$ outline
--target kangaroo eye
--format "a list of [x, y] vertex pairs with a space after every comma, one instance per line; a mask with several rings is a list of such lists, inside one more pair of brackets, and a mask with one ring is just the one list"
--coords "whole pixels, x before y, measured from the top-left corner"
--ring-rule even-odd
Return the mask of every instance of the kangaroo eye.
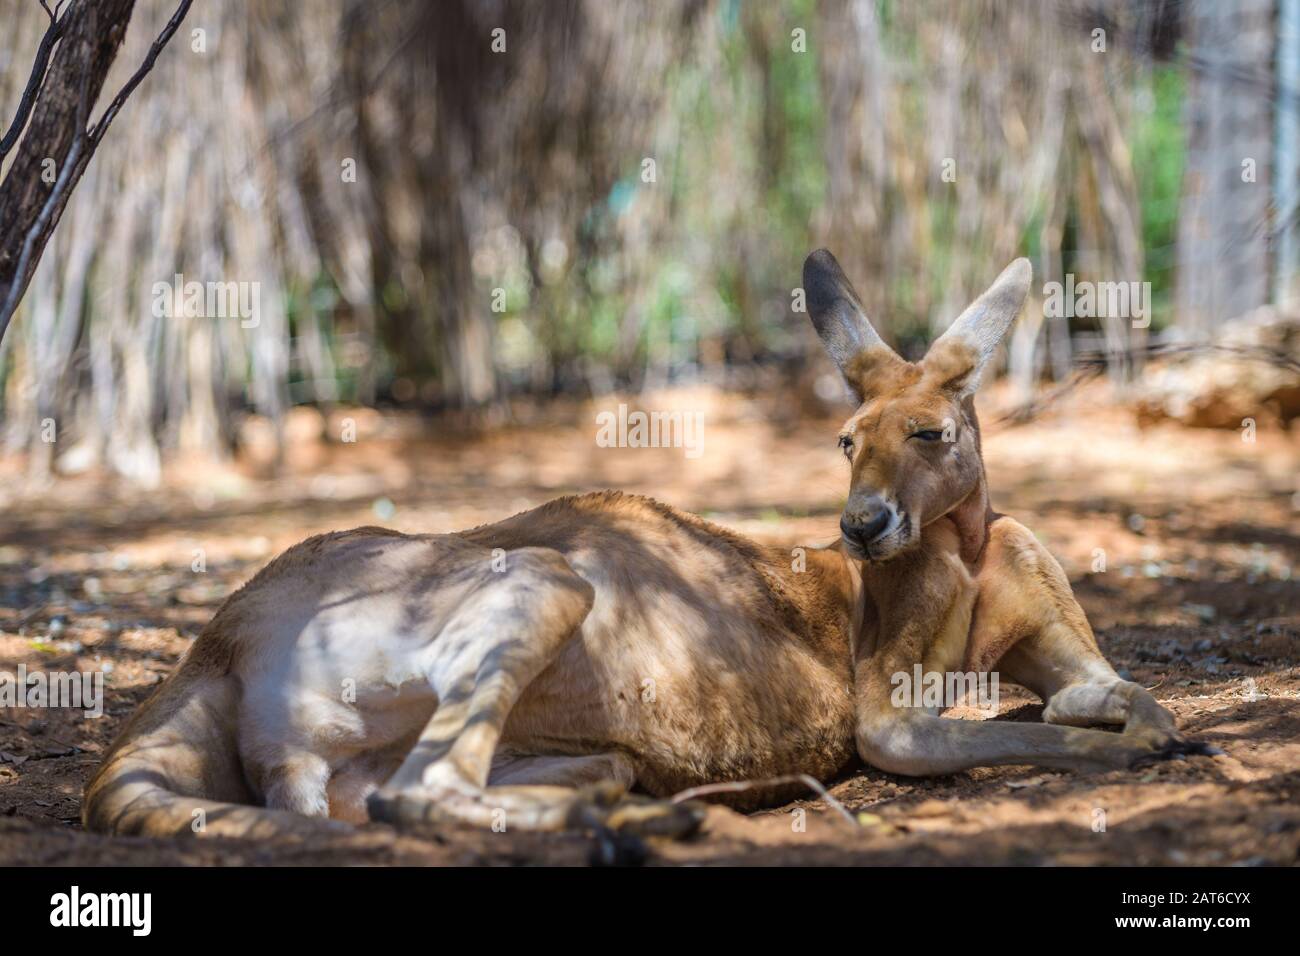
[[848, 435], [841, 435], [838, 440], [838, 445], [843, 451], [846, 457], [851, 459], [854, 446], [853, 438]]
[[942, 437], [942, 432], [937, 430], [925, 430], [913, 433], [910, 437], [919, 439], [926, 442], [939, 441]]

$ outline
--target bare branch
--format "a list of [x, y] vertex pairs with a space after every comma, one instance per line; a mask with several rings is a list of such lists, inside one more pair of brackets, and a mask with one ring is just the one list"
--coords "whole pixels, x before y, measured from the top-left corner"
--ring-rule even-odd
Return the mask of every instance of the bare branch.
[[[1097, 378], [1105, 372], [1113, 358], [1109, 353], [1100, 351], [1079, 352], [1074, 361], [1074, 370], [1070, 378], [1045, 393], [1007, 410], [992, 425], [1011, 428], [1030, 423], [1085, 383]], [[1146, 361], [1212, 355], [1257, 362], [1286, 370], [1300, 375], [1300, 362], [1280, 350], [1261, 346], [1241, 346], [1201, 343], [1159, 343], [1129, 349], [1134, 352], [1140, 352]]]
[[814, 791], [842, 818], [855, 828], [859, 828], [859, 823], [849, 812], [819, 781], [807, 774], [794, 774], [758, 780], [729, 781], [697, 786], [679, 792], [671, 797], [673, 804], [720, 793], [740, 792], [758, 788], [764, 788], [799, 783]]
[[129, 96], [151, 70], [158, 56], [174, 34], [187, 14], [192, 4], [192, 0], [183, 0], [172, 17], [153, 43], [141, 65], [117, 94], [101, 116], [91, 133], [92, 148], [97, 145]]
[[19, 102], [18, 108], [8, 130], [0, 140], [0, 163], [13, 148], [26, 126], [33, 105], [44, 81], [50, 56], [54, 46], [62, 36], [64, 22], [51, 12], [45, 1], [41, 0], [41, 5], [51, 20], [40, 43], [30, 76]]

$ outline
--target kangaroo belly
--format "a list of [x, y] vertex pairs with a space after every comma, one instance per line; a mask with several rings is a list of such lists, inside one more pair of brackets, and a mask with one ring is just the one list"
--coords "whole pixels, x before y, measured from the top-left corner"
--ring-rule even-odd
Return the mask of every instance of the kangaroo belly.
[[839, 667], [821, 659], [793, 634], [726, 607], [693, 607], [679, 596], [661, 594], [636, 614], [609, 587], [598, 584], [596, 602], [577, 636], [553, 664], [527, 688], [506, 725], [504, 743], [533, 752], [578, 753], [616, 749], [633, 757], [638, 769], [638, 785], [652, 794], [667, 794], [704, 783], [763, 778], [795, 773], [824, 777], [843, 767], [854, 754], [852, 680], [846, 653]]

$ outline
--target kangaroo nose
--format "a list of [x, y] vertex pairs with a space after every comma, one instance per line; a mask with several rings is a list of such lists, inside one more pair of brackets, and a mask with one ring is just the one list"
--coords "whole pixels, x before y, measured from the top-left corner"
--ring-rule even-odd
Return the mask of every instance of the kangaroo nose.
[[884, 532], [891, 522], [893, 512], [883, 499], [875, 498], [864, 502], [852, 511], [846, 511], [842, 517], [840, 524], [843, 535], [852, 542], [862, 546], [872, 543]]

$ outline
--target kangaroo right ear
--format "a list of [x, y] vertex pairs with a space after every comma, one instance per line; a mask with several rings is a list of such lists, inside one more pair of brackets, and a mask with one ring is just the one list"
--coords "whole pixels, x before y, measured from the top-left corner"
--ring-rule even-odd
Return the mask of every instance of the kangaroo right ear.
[[897, 355], [881, 338], [869, 322], [856, 293], [834, 256], [827, 249], [819, 249], [808, 255], [803, 268], [803, 284], [808, 311], [822, 343], [849, 385], [862, 400], [870, 369], [879, 358], [897, 359]]

